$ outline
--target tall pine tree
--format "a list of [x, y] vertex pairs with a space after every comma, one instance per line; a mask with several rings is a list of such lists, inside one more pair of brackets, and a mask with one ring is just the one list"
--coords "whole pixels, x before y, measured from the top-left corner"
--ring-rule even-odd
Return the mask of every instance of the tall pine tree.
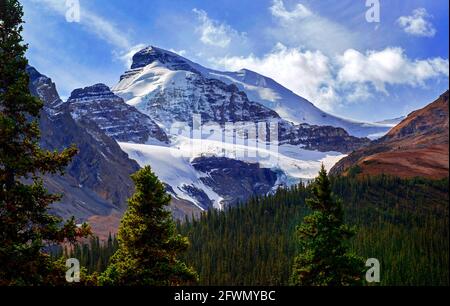
[[[40, 148], [38, 119], [43, 103], [29, 93], [29, 79], [26, 71], [27, 61], [24, 54], [28, 46], [21, 39], [23, 8], [17, 0], [0, 0], [0, 264], [0, 284], [15, 285], [33, 285], [45, 283], [55, 278], [53, 265], [49, 256], [42, 251], [46, 243], [69, 241], [74, 241], [79, 236], [83, 236], [88, 233], [87, 227], [77, 228], [73, 219], [63, 224], [60, 219], [48, 213], [49, 204], [60, 199], [60, 196], [51, 194], [44, 188], [41, 177], [46, 173], [61, 173], [76, 153], [76, 148], [71, 148], [59, 153], [46, 151]], [[64, 277], [64, 273], [55, 277]]]
[[148, 165], [147, 166], [132, 175], [136, 189], [135, 194], [128, 200], [128, 208], [124, 215], [119, 228], [118, 235], [119, 248], [111, 259], [111, 264], [100, 278], [100, 283], [108, 285], [177, 285], [195, 282], [197, 278], [196, 273], [177, 258], [180, 252], [185, 251], [189, 244], [187, 238], [177, 234], [175, 224], [167, 207], [170, 201], [170, 196], [166, 193], [163, 185]]
[[344, 223], [344, 216], [342, 208], [341, 201], [333, 196], [331, 189], [331, 184], [324, 166], [322, 165], [319, 175], [312, 184], [313, 192], [313, 197], [306, 200], [307, 205], [312, 209], [313, 213], [305, 217], [303, 223], [297, 229], [298, 236], [300, 247], [300, 254], [295, 258], [291, 281], [293, 285], [308, 286], [340, 286], [361, 284], [365, 268], [363, 260], [357, 256], [348, 252], [348, 239], [352, 237], [355, 233], [353, 229]]

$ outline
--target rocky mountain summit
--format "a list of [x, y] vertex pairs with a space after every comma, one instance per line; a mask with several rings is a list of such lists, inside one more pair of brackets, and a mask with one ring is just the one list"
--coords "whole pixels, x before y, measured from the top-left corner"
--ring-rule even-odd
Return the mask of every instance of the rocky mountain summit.
[[122, 98], [116, 96], [105, 84], [98, 84], [88, 87], [76, 89], [72, 92], [70, 97], [67, 102], [69, 106], [72, 117], [77, 121], [81, 120], [90, 121], [94, 123], [107, 135], [118, 141], [124, 141], [138, 143], [144, 143], [156, 140], [161, 142], [168, 143], [168, 138], [165, 132], [148, 116], [140, 112], [135, 108], [125, 103]]

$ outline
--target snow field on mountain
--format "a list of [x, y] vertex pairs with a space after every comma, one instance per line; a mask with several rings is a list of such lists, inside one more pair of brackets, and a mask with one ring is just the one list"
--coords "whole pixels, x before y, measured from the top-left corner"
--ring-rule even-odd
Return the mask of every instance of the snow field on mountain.
[[214, 207], [220, 208], [221, 197], [199, 179], [206, 175], [194, 169], [190, 162], [196, 157], [205, 156], [213, 156], [226, 157], [252, 163], [259, 163], [261, 168], [269, 168], [279, 173], [277, 185], [289, 186], [304, 180], [314, 179], [323, 163], [326, 169], [330, 169], [337, 161], [346, 156], [338, 152], [322, 152], [306, 150], [294, 145], [268, 146], [264, 143], [258, 143], [250, 145], [231, 143], [207, 139], [192, 139], [178, 135], [171, 143], [171, 147], [143, 144], [138, 144], [119, 142], [120, 146], [130, 157], [138, 162], [140, 166], [150, 165], [160, 180], [172, 187], [176, 197], [190, 201], [200, 207], [200, 204], [183, 190], [183, 186], [193, 186], [204, 191], [214, 203]]

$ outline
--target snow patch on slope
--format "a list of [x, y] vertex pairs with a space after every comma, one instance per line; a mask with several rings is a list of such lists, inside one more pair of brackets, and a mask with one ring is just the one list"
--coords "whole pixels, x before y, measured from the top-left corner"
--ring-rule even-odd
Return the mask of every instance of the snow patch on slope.
[[150, 145], [119, 142], [120, 147], [128, 154], [130, 158], [136, 160], [141, 167], [149, 165], [161, 181], [171, 186], [175, 192], [174, 196], [192, 202], [202, 210], [204, 209], [195, 198], [192, 197], [183, 190], [183, 186], [193, 186], [204, 191], [210, 199], [214, 201], [214, 208], [221, 208], [221, 202], [222, 198], [210, 188], [202, 183], [200, 179], [201, 174], [195, 170], [190, 163], [190, 159], [183, 156], [180, 151], [175, 148]]

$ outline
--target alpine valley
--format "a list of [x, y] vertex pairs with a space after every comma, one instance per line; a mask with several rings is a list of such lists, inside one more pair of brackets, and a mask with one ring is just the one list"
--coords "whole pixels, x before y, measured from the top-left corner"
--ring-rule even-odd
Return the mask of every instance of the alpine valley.
[[[66, 102], [61, 100], [51, 79], [42, 74], [32, 67], [28, 68], [31, 92], [43, 100], [45, 105], [41, 114], [42, 146], [51, 149], [62, 149], [74, 143], [80, 150], [63, 177], [45, 176], [45, 183], [51, 191], [65, 194], [60, 203], [55, 206], [54, 213], [64, 217], [75, 216], [79, 222], [88, 221], [96, 234], [103, 238], [110, 232], [114, 233], [126, 206], [126, 200], [134, 191], [129, 175], [141, 167], [149, 164], [172, 196], [170, 208], [174, 217], [180, 219], [197, 215], [201, 212], [212, 208], [219, 209], [245, 202], [253, 197], [274, 193], [280, 187], [288, 187], [315, 177], [322, 163], [329, 170], [340, 160], [350, 154], [336, 169], [346, 169], [349, 160], [360, 160], [361, 153], [376, 148], [372, 140], [387, 133], [395, 124], [390, 121], [375, 123], [358, 122], [337, 117], [321, 110], [312, 103], [290, 91], [272, 79], [246, 69], [233, 72], [223, 72], [206, 68], [172, 52], [151, 46], [138, 51], [133, 57], [131, 67], [120, 76], [118, 83], [111, 88], [103, 84], [74, 89]], [[384, 139], [393, 139], [396, 127]], [[384, 140], [374, 140], [380, 147]], [[448, 132], [448, 110], [446, 126]]]

